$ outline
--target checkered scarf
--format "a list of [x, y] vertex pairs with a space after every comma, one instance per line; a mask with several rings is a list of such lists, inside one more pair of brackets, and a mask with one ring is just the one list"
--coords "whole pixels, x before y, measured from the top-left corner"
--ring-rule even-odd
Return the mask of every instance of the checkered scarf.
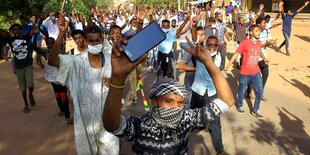
[[183, 108], [166, 108], [154, 107], [151, 112], [151, 113], [153, 117], [156, 121], [156, 122], [164, 127], [174, 129], [178, 126], [180, 120], [181, 120], [183, 112]]
[[186, 105], [189, 101], [189, 94], [185, 87], [182, 85], [177, 81], [173, 79], [169, 78], [166, 78], [158, 80], [152, 88], [150, 94], [150, 99], [157, 98], [160, 96], [168, 94], [175, 94], [180, 96], [184, 98]]

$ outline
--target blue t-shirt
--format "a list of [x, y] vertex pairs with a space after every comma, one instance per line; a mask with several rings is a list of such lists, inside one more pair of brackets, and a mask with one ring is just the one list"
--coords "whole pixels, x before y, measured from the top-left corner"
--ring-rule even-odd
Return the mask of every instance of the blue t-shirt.
[[[40, 30], [43, 30], [44, 32], [44, 28], [43, 25], [40, 25], [40, 29], [37, 35], [37, 41], [42, 41], [42, 37], [40, 33]], [[32, 29], [32, 23], [29, 23], [27, 26]], [[31, 40], [32, 43], [34, 39], [34, 37], [35, 36], [33, 33]], [[38, 25], [38, 23], [35, 24]]]
[[216, 94], [216, 90], [212, 79], [207, 70], [204, 64], [197, 60], [196, 61], [196, 69], [195, 74], [194, 81], [191, 88], [192, 88], [192, 90], [201, 96], [205, 96], [204, 95], [207, 89], [208, 96], [212, 96]]
[[[184, 84], [187, 90], [191, 92], [191, 87], [194, 80], [195, 74], [195, 72], [186, 72], [184, 78]], [[186, 64], [188, 65], [186, 66], [194, 67], [194, 65], [192, 61], [192, 55], [190, 53], [186, 52], [185, 52], [181, 58], [181, 61], [185, 63]], [[186, 46], [189, 47], [189, 46], [190, 45]]]
[[289, 33], [291, 33], [292, 20], [297, 14], [297, 12], [292, 13], [291, 15], [287, 16], [287, 15], [283, 13], [282, 16], [283, 23], [283, 27], [282, 31]]
[[231, 5], [227, 6], [227, 8], [226, 9], [228, 13], [232, 13], [231, 12], [234, 7], [235, 6], [229, 6]]
[[174, 42], [176, 38], [176, 32], [174, 31], [169, 31], [166, 35], [166, 39], [159, 44], [158, 47], [158, 51], [159, 51], [165, 54], [169, 54], [171, 52], [173, 45]]

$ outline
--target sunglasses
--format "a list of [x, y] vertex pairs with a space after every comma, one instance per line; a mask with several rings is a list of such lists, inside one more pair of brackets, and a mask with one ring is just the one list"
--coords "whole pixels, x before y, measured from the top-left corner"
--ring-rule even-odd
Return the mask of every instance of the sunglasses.
[[217, 47], [219, 45], [217, 44], [207, 43], [208, 48], [210, 46]]

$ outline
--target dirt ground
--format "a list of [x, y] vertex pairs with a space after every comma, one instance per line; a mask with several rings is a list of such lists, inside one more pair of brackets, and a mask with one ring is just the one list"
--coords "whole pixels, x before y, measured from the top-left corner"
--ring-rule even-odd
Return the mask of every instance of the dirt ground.
[[[270, 74], [263, 94], [268, 98], [268, 102], [262, 102], [260, 110], [266, 119], [258, 120], [249, 113], [254, 101], [246, 99], [244, 101], [246, 113], [242, 114], [237, 113], [234, 106], [224, 114], [221, 119], [222, 123], [223, 141], [226, 152], [233, 154], [243, 155], [280, 154], [310, 154], [310, 60], [310, 40], [309, 36], [310, 28], [310, 24], [309, 20], [304, 21], [296, 19], [293, 23], [293, 28], [290, 41], [290, 48], [291, 56], [284, 56], [285, 48], [282, 48], [282, 53], [276, 53], [273, 48], [268, 48], [268, 55], [271, 60], [270, 65]], [[28, 115], [22, 112], [23, 106], [23, 101], [18, 87], [16, 78], [12, 71], [10, 62], [0, 61], [0, 104], [2, 112], [0, 114], [0, 155], [72, 155], [76, 154], [75, 147], [73, 125], [67, 125], [64, 118], [57, 116], [58, 108], [50, 83], [45, 80], [43, 70], [38, 66], [34, 66], [34, 73], [35, 89], [34, 94], [37, 104]], [[216, 154], [210, 140], [210, 136], [207, 131], [194, 131], [191, 136], [189, 146], [189, 154], [201, 155], [210, 154]], [[145, 113], [141, 99], [139, 104], [131, 105], [129, 102], [124, 105], [123, 110], [126, 115], [140, 115]], [[238, 71], [234, 66], [233, 69], [225, 74], [235, 95], [238, 87]], [[155, 79], [155, 74], [147, 71], [147, 67], [144, 67], [142, 72], [146, 95], [148, 95], [149, 90]], [[272, 36], [278, 39], [278, 46], [283, 40], [281, 26], [271, 30]], [[122, 142], [121, 154], [128, 155], [131, 149], [129, 143]], [[228, 55], [228, 59], [230, 59], [235, 50], [233, 42], [229, 42]], [[74, 45], [73, 40], [67, 42], [67, 50], [71, 49]], [[124, 96], [127, 102], [130, 96], [127, 86]], [[184, 73], [179, 72], [179, 80], [183, 81]]]

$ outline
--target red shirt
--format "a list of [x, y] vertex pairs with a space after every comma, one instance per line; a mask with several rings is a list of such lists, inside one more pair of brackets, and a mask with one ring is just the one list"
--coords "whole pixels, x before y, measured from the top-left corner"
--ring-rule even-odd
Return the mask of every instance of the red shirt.
[[237, 52], [241, 54], [243, 58], [242, 59], [242, 63], [240, 71], [240, 74], [245, 75], [253, 75], [259, 72], [260, 72], [260, 67], [259, 69], [258, 63], [260, 55], [260, 51], [262, 47], [262, 45], [261, 41], [259, 41], [255, 44], [252, 40], [253, 39], [247, 39], [243, 41], [242, 41], [237, 50]]

